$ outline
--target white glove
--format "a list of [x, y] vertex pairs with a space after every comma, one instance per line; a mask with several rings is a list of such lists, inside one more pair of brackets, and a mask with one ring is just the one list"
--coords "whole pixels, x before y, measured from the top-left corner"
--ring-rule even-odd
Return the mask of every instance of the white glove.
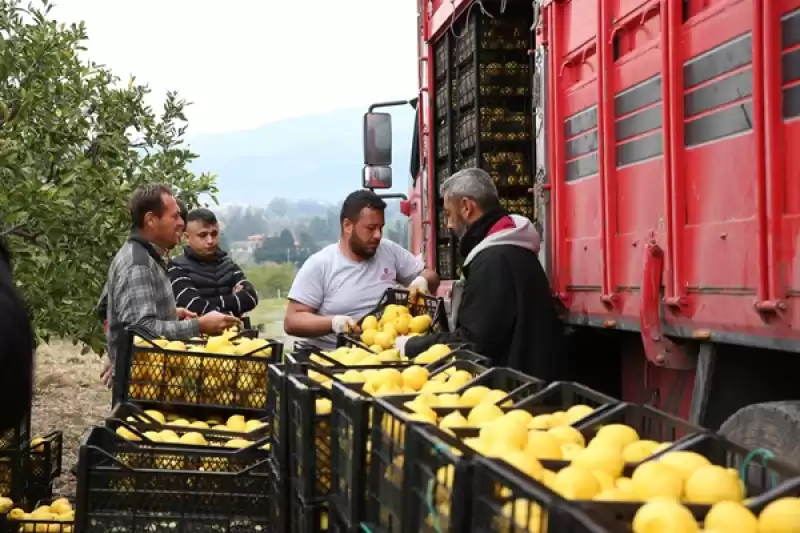
[[332, 328], [333, 332], [338, 334], [342, 333], [346, 333], [354, 331], [357, 325], [357, 324], [352, 317], [341, 315], [336, 316], [332, 317]]
[[408, 288], [412, 293], [419, 292], [427, 294], [429, 290], [428, 286], [428, 282], [426, 278], [422, 276], [418, 276], [409, 284]]
[[407, 343], [411, 336], [398, 336], [395, 341], [395, 348], [401, 353], [399, 354], [405, 356], [405, 347]]

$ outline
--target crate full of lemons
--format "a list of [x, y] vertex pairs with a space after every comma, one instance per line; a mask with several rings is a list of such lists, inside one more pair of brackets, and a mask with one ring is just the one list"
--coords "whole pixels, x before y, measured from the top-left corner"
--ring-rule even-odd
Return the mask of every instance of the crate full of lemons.
[[222, 335], [210, 337], [204, 341], [197, 339], [187, 342], [160, 338], [151, 340], [134, 337], [131, 362], [123, 387], [123, 402], [128, 400], [264, 409], [266, 405], [268, 364], [279, 360], [282, 355], [282, 343], [266, 339], [236, 338], [233, 332], [227, 332]]

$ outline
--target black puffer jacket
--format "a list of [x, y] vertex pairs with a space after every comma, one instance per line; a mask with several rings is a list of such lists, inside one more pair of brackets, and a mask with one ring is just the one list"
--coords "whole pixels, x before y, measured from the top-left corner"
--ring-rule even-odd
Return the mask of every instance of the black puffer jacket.
[[[182, 307], [201, 315], [215, 310], [240, 317], [254, 308], [259, 301], [254, 287], [247, 281], [241, 268], [231, 260], [227, 253], [220, 250], [213, 258], [207, 259], [198, 255], [191, 248], [186, 247], [183, 255], [174, 259], [169, 269], [169, 273], [178, 307]], [[234, 289], [239, 283], [244, 289], [234, 293]]]
[[35, 342], [32, 325], [22, 300], [13, 283], [9, 254], [2, 241], [0, 242], [0, 405], [4, 406], [0, 413], [0, 432], [19, 426], [25, 416], [29, 415], [31, 407], [33, 387], [33, 373]]

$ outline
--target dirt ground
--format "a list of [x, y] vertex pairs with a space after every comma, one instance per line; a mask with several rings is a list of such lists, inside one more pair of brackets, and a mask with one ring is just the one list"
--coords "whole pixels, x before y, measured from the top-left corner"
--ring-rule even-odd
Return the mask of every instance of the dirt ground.
[[74, 494], [76, 480], [69, 471], [77, 460], [77, 453], [81, 437], [90, 426], [100, 424], [110, 410], [112, 393], [100, 382], [101, 359], [93, 353], [81, 355], [79, 347], [67, 342], [54, 341], [50, 344], [41, 346], [37, 352], [36, 382], [32, 421], [34, 435], [44, 435], [57, 430], [63, 431], [64, 441], [62, 477], [55, 482], [55, 493], [66, 495]]

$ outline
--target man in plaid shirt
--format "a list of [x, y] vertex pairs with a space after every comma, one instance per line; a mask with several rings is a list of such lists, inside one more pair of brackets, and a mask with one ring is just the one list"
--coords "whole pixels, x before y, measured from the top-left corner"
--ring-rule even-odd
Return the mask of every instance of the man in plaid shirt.
[[185, 339], [202, 334], [218, 334], [230, 326], [240, 324], [237, 318], [214, 311], [201, 317], [184, 309], [177, 308], [167, 270], [165, 251], [177, 246], [184, 226], [177, 201], [167, 185], [149, 184], [140, 187], [133, 193], [130, 204], [133, 230], [131, 236], [116, 255], [109, 269], [107, 297], [108, 341], [109, 357], [101, 376], [108, 386], [112, 381], [115, 359], [127, 350], [130, 340], [126, 327], [137, 327], [154, 336], [172, 339]]

